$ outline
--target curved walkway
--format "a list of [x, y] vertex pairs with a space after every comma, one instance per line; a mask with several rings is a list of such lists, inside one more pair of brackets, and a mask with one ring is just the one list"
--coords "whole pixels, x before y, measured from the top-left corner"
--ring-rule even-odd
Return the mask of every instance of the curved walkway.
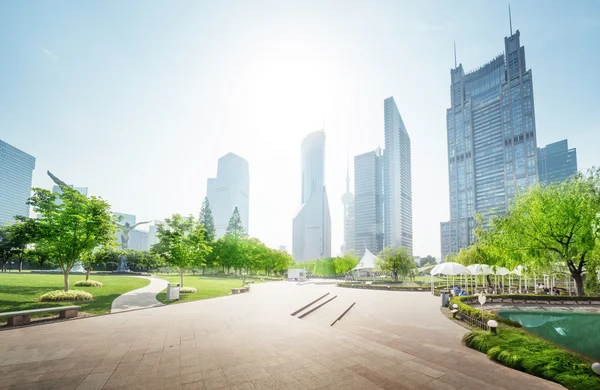
[[150, 281], [150, 284], [142, 288], [131, 291], [124, 294], [115, 299], [112, 303], [111, 309], [111, 313], [160, 306], [164, 305], [156, 299], [156, 295], [166, 288], [168, 283], [166, 280], [154, 277], [136, 276], [137, 277], [146, 279]]

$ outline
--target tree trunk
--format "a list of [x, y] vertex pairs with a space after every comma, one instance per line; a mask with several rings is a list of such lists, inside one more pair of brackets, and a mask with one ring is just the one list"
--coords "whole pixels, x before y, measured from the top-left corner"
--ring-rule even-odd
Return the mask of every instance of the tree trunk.
[[69, 291], [69, 271], [63, 271], [64, 279], [64, 291]]
[[491, 287], [492, 285], [492, 283], [489, 275], [486, 275], [486, 279], [488, 284], [488, 287]]
[[202, 274], [204, 277], [205, 273], [206, 266], [202, 266]]
[[184, 271], [182, 271], [184, 270], [180, 271], [180, 287], [181, 289], [184, 285]]
[[22, 272], [23, 266], [23, 261], [22, 257], [19, 257], [19, 272]]
[[394, 279], [397, 283], [398, 281], [398, 273], [396, 272], [394, 272]]
[[89, 279], [90, 274], [92, 269], [91, 267], [87, 268], [86, 277], [86, 279], [84, 280], [88, 281]]
[[[582, 277], [580, 272], [573, 272], [572, 270], [571, 275], [575, 281], [576, 287], [577, 295], [582, 296], [584, 295], [584, 289]], [[587, 277], [590, 277], [589, 273]]]

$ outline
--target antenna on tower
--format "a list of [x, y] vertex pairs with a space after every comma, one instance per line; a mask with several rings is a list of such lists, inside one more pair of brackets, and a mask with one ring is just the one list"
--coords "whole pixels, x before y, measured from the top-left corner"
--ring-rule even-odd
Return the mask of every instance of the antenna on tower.
[[508, 5], [509, 13], [509, 18], [510, 32], [511, 37], [513, 34], [512, 26], [512, 22], [511, 13], [510, 4]]
[[456, 49], [456, 45], [455, 41], [453, 41], [454, 45], [454, 55], [455, 69], [457, 66], [457, 60]]

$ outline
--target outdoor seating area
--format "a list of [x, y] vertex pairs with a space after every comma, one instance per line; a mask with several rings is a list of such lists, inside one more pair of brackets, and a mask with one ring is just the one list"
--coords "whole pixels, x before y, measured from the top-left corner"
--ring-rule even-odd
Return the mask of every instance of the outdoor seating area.
[[528, 294], [551, 295], [576, 295], [575, 284], [567, 270], [556, 267], [552, 270], [544, 272], [540, 271], [528, 270], [521, 266], [516, 267], [512, 270], [502, 267], [483, 264], [475, 264], [467, 266], [453, 262], [446, 262], [437, 265], [430, 271], [431, 279], [431, 290], [433, 294], [436, 277], [445, 277], [447, 286], [446, 287], [452, 295], [459, 296], [485, 294]]

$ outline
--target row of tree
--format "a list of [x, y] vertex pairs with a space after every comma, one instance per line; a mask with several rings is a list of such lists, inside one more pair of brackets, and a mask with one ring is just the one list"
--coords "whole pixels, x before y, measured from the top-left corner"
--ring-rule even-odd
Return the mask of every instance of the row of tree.
[[585, 295], [584, 278], [592, 290], [597, 289], [600, 260], [600, 169], [594, 168], [585, 173], [579, 173], [564, 182], [547, 185], [537, 185], [519, 193], [515, 198], [504, 215], [491, 219], [488, 223], [478, 216], [478, 226], [475, 231], [478, 242], [469, 248], [461, 250], [453, 260], [466, 264], [480, 263], [505, 267], [511, 270], [521, 266], [524, 273], [555, 275], [559, 274], [570, 275], [575, 282], [578, 295]]
[[35, 258], [42, 268], [47, 263], [60, 269], [64, 276], [64, 289], [69, 290], [69, 273], [79, 260], [89, 272], [94, 268], [111, 269], [124, 254], [133, 270], [152, 271], [164, 266], [177, 269], [183, 282], [184, 273], [191, 270], [221, 267], [223, 270], [248, 273], [263, 271], [268, 274], [286, 270], [292, 261], [288, 253], [269, 248], [257, 239], [247, 237], [237, 207], [234, 211], [225, 236], [216, 240], [214, 224], [208, 200], [204, 201], [199, 220], [192, 217], [186, 218], [176, 214], [166, 220], [157, 230], [158, 243], [149, 251], [135, 251], [118, 248], [114, 237], [119, 224], [106, 201], [97, 197], [87, 197], [65, 185], [61, 185], [62, 193], [53, 193], [45, 189], [34, 188], [28, 203], [33, 209], [36, 217], [17, 216], [15, 223], [0, 228], [0, 258], [3, 272], [11, 259], [18, 259], [20, 271], [25, 258]]

